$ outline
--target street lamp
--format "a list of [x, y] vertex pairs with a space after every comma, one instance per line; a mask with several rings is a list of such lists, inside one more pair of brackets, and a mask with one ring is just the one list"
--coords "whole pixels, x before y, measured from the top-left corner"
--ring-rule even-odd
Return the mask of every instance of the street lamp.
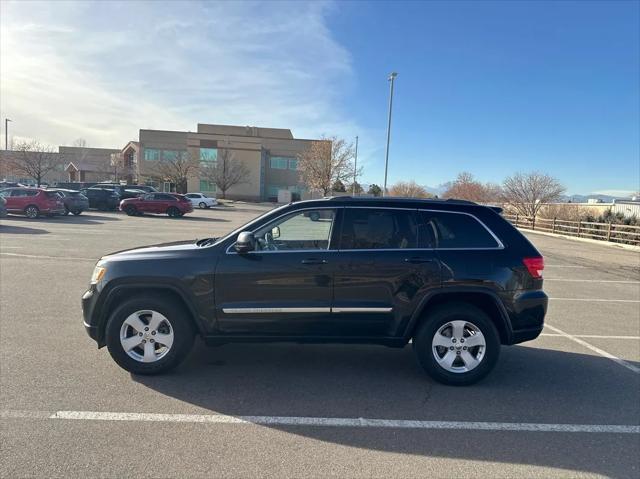
[[388, 164], [389, 148], [390, 138], [391, 124], [392, 108], [394, 85], [394, 81], [398, 74], [397, 72], [393, 72], [389, 75], [388, 80], [390, 83], [390, 90], [389, 105], [388, 116], [387, 139], [386, 143], [385, 166], [384, 183], [383, 192], [383, 196], [387, 196], [387, 186]]
[[358, 145], [358, 136], [356, 136], [355, 139], [356, 141], [355, 146], [355, 150], [354, 171], [354, 178], [353, 182], [352, 195], [355, 196], [356, 194], [357, 171], [357, 165]]
[[8, 122], [12, 122], [12, 120], [7, 118], [5, 118], [5, 149], [7, 152], [8, 148]]

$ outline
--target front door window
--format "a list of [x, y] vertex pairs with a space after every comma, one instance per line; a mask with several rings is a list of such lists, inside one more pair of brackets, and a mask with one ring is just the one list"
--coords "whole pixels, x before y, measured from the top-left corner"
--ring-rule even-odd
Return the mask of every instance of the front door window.
[[255, 232], [258, 251], [294, 251], [317, 250], [328, 250], [335, 217], [335, 209], [317, 209], [301, 211], [276, 220]]

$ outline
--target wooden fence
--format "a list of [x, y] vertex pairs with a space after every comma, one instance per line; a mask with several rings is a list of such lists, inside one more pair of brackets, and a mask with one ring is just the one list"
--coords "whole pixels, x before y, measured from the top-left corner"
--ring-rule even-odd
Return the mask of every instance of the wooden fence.
[[515, 226], [520, 228], [553, 233], [564, 235], [588, 238], [598, 240], [620, 243], [635, 245], [640, 245], [640, 226], [635, 226], [612, 223], [603, 223], [595, 222], [562, 220], [555, 218], [551, 219], [535, 217], [530, 217], [518, 215], [505, 214], [504, 217]]

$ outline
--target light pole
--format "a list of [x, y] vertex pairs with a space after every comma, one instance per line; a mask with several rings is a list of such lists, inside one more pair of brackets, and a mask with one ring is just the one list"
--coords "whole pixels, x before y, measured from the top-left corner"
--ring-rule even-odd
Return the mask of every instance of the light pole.
[[358, 136], [356, 136], [355, 139], [356, 140], [355, 147], [354, 171], [354, 178], [353, 182], [352, 195], [355, 196], [356, 192], [357, 172], [357, 165], [358, 145]]
[[388, 80], [390, 83], [390, 88], [389, 107], [388, 116], [387, 139], [386, 143], [385, 166], [384, 183], [383, 192], [383, 196], [387, 196], [387, 185], [388, 163], [390, 136], [391, 126], [392, 108], [394, 85], [394, 81], [398, 74], [397, 72], [393, 72], [389, 75]]
[[9, 150], [8, 149], [8, 122], [12, 122], [13, 121], [5, 117], [5, 151]]

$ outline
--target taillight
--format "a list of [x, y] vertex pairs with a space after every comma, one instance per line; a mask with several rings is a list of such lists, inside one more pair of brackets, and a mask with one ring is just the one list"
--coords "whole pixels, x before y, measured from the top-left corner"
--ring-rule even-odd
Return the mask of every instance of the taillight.
[[532, 257], [528, 258], [524, 258], [523, 263], [526, 267], [531, 276], [536, 279], [541, 279], [544, 268], [544, 261], [543, 257]]

